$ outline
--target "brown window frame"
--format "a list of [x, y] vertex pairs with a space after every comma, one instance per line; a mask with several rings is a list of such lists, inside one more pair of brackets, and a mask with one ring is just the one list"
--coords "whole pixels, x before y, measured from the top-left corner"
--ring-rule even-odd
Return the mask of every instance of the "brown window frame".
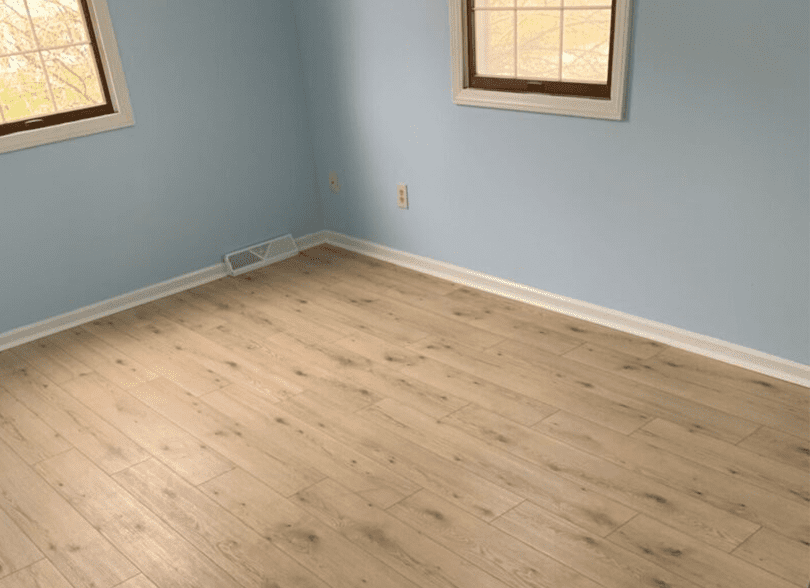
[[34, 116], [30, 118], [6, 123], [0, 123], [0, 136], [6, 136], [25, 131], [50, 127], [66, 123], [109, 115], [116, 112], [112, 98], [101, 54], [88, 0], [79, 0], [84, 16], [90, 42], [92, 48], [101, 87], [105, 100], [105, 104], [42, 116]]
[[617, 12], [617, 0], [611, 0], [611, 18], [610, 47], [608, 59], [608, 76], [606, 84], [593, 84], [589, 83], [536, 80], [521, 78], [512, 78], [481, 76], [477, 75], [476, 68], [474, 0], [464, 0], [464, 8], [466, 12], [467, 38], [467, 60], [468, 68], [467, 75], [468, 82], [467, 87], [484, 90], [489, 90], [519, 93], [528, 93], [610, 100], [613, 77], [613, 61], [615, 46], [615, 27]]

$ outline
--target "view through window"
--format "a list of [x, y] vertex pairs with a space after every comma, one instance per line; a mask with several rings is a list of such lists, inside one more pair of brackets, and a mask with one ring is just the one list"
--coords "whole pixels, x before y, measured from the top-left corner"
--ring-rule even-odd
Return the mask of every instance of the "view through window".
[[[472, 86], [508, 90], [539, 91], [609, 98], [613, 6], [613, 0], [467, 0], [470, 17], [471, 69]], [[509, 83], [509, 79], [529, 82], [522, 85]]]
[[96, 36], [92, 28], [87, 0], [0, 0], [0, 135], [111, 113], [113, 109], [101, 62]]

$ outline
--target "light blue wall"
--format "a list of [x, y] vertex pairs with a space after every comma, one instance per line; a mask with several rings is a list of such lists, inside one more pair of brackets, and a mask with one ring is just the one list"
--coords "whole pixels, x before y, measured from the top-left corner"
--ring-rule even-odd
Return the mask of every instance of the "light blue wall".
[[108, 0], [137, 124], [131, 128], [0, 155], [0, 333], [219, 263], [224, 253], [291, 231], [296, 237], [322, 229], [323, 221], [315, 186], [311, 141], [308, 133], [300, 65], [290, 0], [139, 0]]
[[[313, 132], [316, 168], [327, 228], [752, 348], [810, 364], [810, 96], [807, 0], [636, 0], [628, 120], [615, 122], [455, 106], [450, 97], [449, 17], [446, 0], [307, 0], [294, 2]], [[396, 183], [408, 182], [411, 209], [399, 211], [395, 199]], [[342, 186], [339, 196], [328, 191], [328, 170], [338, 171]]]
[[[0, 333], [218, 263], [223, 253], [290, 230], [296, 237], [327, 228], [810, 364], [810, 90], [807, 0], [636, 0], [628, 121], [612, 122], [455, 106], [450, 99], [449, 21], [446, 0], [242, 0], [226, 3], [213, 0], [108, 0], [135, 111], [136, 127], [0, 156]], [[395, 205], [396, 183], [408, 182], [412, 209], [402, 212]], [[333, 196], [326, 183], [329, 169], [340, 173], [341, 193]]]

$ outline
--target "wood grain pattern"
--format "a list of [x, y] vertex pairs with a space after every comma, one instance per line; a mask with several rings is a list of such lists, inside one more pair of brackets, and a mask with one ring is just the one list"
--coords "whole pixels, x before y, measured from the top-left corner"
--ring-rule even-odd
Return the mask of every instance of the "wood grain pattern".
[[219, 280], [0, 353], [0, 588], [231, 588], [561, 588], [806, 588], [810, 563], [810, 390], [613, 330], [323, 244], [257, 271]]
[[71, 588], [71, 586], [65, 578], [58, 571], [48, 559], [42, 559], [41, 560], [4, 578], [0, 578], [0, 588]]
[[537, 586], [568, 586], [580, 588], [595, 588], [599, 585], [571, 567], [533, 548], [530, 543], [520, 541], [478, 519], [426, 490], [422, 491], [391, 508], [390, 512], [396, 517], [413, 527], [427, 530], [433, 540], [479, 567], [496, 578], [512, 586], [526, 588]]
[[738, 588], [760, 588], [767, 585], [771, 588], [792, 588], [791, 583], [778, 578], [758, 567], [744, 562], [720, 550], [709, 547], [649, 517], [639, 515], [609, 537], [612, 542], [668, 570], [703, 586], [726, 586]]
[[807, 543], [794, 541], [770, 529], [762, 528], [733, 551], [734, 555], [750, 563], [769, 571], [778, 576], [801, 586], [805, 584], [810, 566], [810, 555]]
[[417, 586], [391, 568], [383, 564], [353, 544], [344, 537], [297, 505], [274, 493], [266, 487], [240, 470], [235, 470], [203, 485], [202, 489], [222, 505], [296, 561], [320, 577], [330, 586], [345, 588], [360, 586], [384, 586], [413, 588]]
[[83, 404], [35, 370], [23, 368], [7, 377], [4, 381], [6, 389], [74, 447], [80, 450], [91, 460], [108, 473], [114, 472], [149, 458], [149, 454], [128, 437], [112, 426], [91, 409]]
[[344, 536], [421, 587], [467, 586], [471, 587], [504, 588], [508, 586], [483, 570], [432, 540], [425, 535], [330, 479], [328, 479], [297, 494], [294, 498], [297, 505], [319, 518]]
[[234, 588], [240, 585], [235, 580], [185, 539], [162, 521], [150, 510], [75, 450], [38, 464], [37, 470], [60, 494], [73, 507], [146, 575], [161, 586], [189, 588], [203, 586]]
[[0, 507], [72, 585], [76, 587], [111, 588], [137, 574], [137, 569], [93, 526], [40, 476], [0, 441]]
[[200, 551], [245, 587], [260, 588], [274, 585], [292, 585], [320, 588], [324, 585], [314, 575], [281, 551], [269, 541], [250, 528], [199, 490], [190, 485], [157, 461], [149, 460], [116, 475], [114, 479], [135, 497]]
[[30, 565], [44, 558], [43, 554], [10, 518], [0, 509], [0, 578], [4, 577]]

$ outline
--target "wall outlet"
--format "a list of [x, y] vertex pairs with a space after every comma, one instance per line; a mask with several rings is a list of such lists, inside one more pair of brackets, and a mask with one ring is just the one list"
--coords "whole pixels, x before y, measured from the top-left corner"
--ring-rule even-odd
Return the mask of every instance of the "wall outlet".
[[331, 171], [329, 176], [330, 188], [333, 193], [339, 193], [340, 187], [338, 181], [337, 172]]
[[407, 185], [403, 184], [399, 184], [397, 190], [397, 201], [399, 208], [404, 209], [408, 209], [408, 200]]

